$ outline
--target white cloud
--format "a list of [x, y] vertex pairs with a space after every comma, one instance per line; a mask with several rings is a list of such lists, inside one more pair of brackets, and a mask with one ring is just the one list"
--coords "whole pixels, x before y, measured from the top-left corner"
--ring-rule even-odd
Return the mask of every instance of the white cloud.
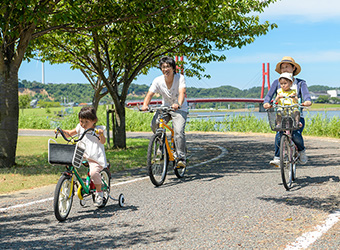
[[280, 0], [270, 5], [261, 15], [261, 17], [266, 18], [272, 18], [279, 19], [286, 18], [289, 16], [294, 16], [297, 20], [295, 21], [311, 21], [315, 22], [333, 19], [340, 18], [340, 0]]

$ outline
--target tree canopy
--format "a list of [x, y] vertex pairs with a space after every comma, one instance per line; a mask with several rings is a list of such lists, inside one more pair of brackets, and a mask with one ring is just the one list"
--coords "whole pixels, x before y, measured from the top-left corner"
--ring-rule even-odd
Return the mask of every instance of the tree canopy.
[[[123, 1], [69, 0], [2, 0], [0, 4], [0, 88], [0, 167], [11, 167], [15, 162], [15, 158], [18, 130], [18, 117], [19, 113], [18, 92], [18, 73], [21, 63], [24, 58], [29, 59], [36, 55], [36, 43], [42, 36], [58, 30], [65, 32], [74, 33], [90, 29], [95, 29], [111, 23], [118, 22], [124, 23], [133, 20], [142, 19], [145, 17], [139, 15], [142, 11], [143, 6], [134, 1]], [[150, 13], [151, 16], [157, 13]]]
[[139, 18], [134, 19], [128, 22], [116, 22], [84, 31], [73, 33], [65, 33], [61, 30], [43, 37], [36, 46], [37, 55], [53, 63], [71, 63], [73, 68], [79, 68], [87, 78], [95, 90], [95, 99], [102, 97], [97, 94], [105, 87], [112, 98], [116, 108], [117, 134], [119, 147], [125, 147], [125, 123], [125, 115], [124, 106], [130, 84], [139, 74], [146, 74], [150, 68], [156, 66], [159, 58], [165, 55], [185, 55], [184, 67], [186, 76], [206, 77], [202, 64], [217, 61], [222, 61], [226, 59], [226, 54], [221, 52], [236, 47], [240, 48], [254, 41], [256, 37], [263, 35], [277, 26], [268, 22], [261, 23], [256, 13], [262, 12], [270, 4], [276, 1], [244, 0], [233, 1], [219, 0], [203, 0], [175, 1], [169, 0], [149, 1], [139, 0], [137, 1], [119, 1], [112, 11], [117, 11], [118, 8], [133, 10]]

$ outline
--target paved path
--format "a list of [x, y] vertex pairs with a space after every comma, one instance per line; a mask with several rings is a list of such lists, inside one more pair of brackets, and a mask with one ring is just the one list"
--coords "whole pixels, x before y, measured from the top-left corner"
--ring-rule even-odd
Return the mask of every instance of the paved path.
[[[85, 208], [80, 207], [78, 198], [74, 199], [73, 208], [66, 223], [58, 223], [53, 215], [52, 200], [54, 186], [33, 190], [26, 190], [12, 194], [0, 196], [0, 232], [2, 237], [0, 248], [40, 248], [44, 247], [70, 249], [83, 248], [176, 249], [218, 248], [233, 249], [284, 249], [290, 244], [306, 246], [310, 249], [340, 249], [340, 227], [338, 211], [340, 209], [339, 154], [340, 141], [334, 139], [305, 138], [310, 161], [307, 165], [298, 167], [298, 178], [291, 191], [287, 193], [281, 183], [279, 169], [271, 167], [268, 163], [273, 154], [273, 135], [242, 134], [232, 133], [225, 134], [203, 133], [188, 133], [188, 147], [193, 156], [190, 161], [190, 167], [184, 180], [179, 180], [170, 172], [163, 186], [155, 188], [146, 176], [145, 169], [118, 173], [113, 178], [112, 195], [117, 196], [121, 193], [125, 195], [127, 202], [125, 207], [121, 208], [113, 200], [103, 209], [97, 209], [89, 202]], [[129, 137], [148, 137], [148, 134], [128, 133]], [[314, 244], [309, 243], [315, 239]]]

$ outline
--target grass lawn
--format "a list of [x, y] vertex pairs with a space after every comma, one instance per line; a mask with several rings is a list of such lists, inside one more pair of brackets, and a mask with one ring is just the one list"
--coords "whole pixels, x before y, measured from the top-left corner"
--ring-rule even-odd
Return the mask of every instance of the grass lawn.
[[319, 103], [313, 103], [313, 105], [308, 109], [314, 110], [318, 110], [333, 109], [340, 109], [340, 104], [335, 104]]
[[[0, 194], [52, 184], [56, 184], [61, 174], [65, 170], [65, 166], [50, 165], [48, 162], [48, 141], [49, 137], [37, 137], [19, 136], [18, 138], [16, 164], [18, 164], [11, 168], [0, 168]], [[147, 145], [148, 147], [149, 140], [145, 139], [127, 139], [127, 150], [120, 150], [114, 149], [106, 150], [107, 159], [111, 164], [110, 172], [115, 172], [126, 169], [145, 167], [146, 163]], [[79, 168], [81, 175], [85, 176], [87, 172], [87, 168]], [[57, 140], [58, 143], [64, 143], [63, 139], [60, 136]]]

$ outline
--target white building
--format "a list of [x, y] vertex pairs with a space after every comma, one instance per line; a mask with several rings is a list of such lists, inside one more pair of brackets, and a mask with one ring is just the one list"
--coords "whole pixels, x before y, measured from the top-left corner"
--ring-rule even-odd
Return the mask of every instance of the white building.
[[340, 97], [340, 90], [327, 90], [327, 94], [331, 97]]

